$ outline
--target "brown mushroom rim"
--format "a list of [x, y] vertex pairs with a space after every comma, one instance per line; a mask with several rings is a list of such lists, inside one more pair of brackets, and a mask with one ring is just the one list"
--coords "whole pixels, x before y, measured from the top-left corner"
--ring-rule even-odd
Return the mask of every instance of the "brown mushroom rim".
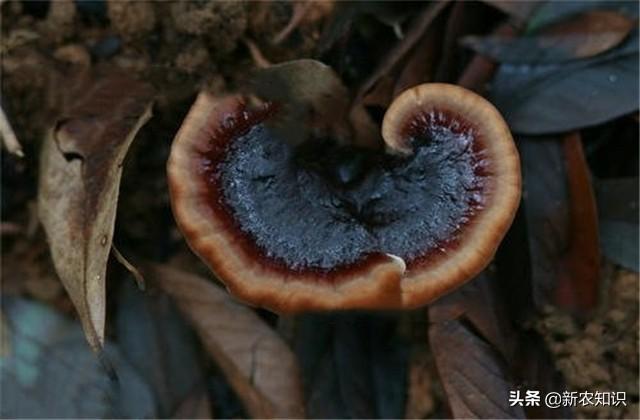
[[455, 86], [437, 84], [418, 86], [397, 97], [384, 118], [383, 135], [394, 155], [335, 145], [330, 139], [312, 139], [295, 148], [277, 137], [269, 127], [280, 109], [269, 102], [257, 108], [248, 106], [242, 96], [216, 98], [201, 93], [176, 138], [168, 166], [170, 189], [176, 218], [190, 245], [211, 267], [233, 292], [252, 303], [281, 311], [312, 309], [391, 307], [412, 307], [425, 303], [471, 278], [487, 265], [513, 217], [519, 199], [520, 183], [518, 157], [509, 132], [498, 112], [481, 97]]

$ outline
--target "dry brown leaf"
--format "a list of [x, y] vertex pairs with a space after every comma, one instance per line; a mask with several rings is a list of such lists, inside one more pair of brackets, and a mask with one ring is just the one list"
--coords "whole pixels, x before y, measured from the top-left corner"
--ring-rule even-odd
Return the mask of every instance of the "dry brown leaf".
[[298, 59], [255, 70], [251, 76], [248, 86], [248, 93], [255, 94], [262, 99], [272, 101], [283, 107], [278, 117], [273, 119], [272, 127], [282, 139], [294, 145], [299, 144], [311, 137], [320, 138], [326, 136], [332, 137], [342, 144], [350, 141], [351, 131], [347, 119], [350, 98], [348, 90], [334, 70], [321, 62], [309, 59]]
[[67, 103], [56, 123], [48, 132], [41, 151], [38, 203], [38, 213], [47, 235], [54, 265], [79, 314], [87, 339], [94, 350], [100, 349], [104, 342], [105, 306], [106, 301], [105, 284], [106, 266], [112, 242], [120, 180], [123, 160], [132, 141], [140, 127], [150, 118], [152, 90], [149, 86], [120, 74], [108, 74], [101, 78], [98, 74], [91, 76], [86, 75], [69, 89]]
[[604, 52], [620, 44], [638, 24], [635, 20], [615, 11], [601, 10], [593, 10], [564, 21], [550, 25], [542, 31], [541, 38], [543, 43], [542, 47], [565, 48], [573, 53], [571, 57], [580, 58], [590, 57]]
[[204, 278], [162, 265], [149, 265], [146, 277], [151, 281], [155, 280], [166, 293], [173, 297], [180, 309], [194, 326], [208, 352], [214, 359], [245, 406], [249, 415], [255, 418], [300, 418], [304, 416], [304, 405], [301, 380], [296, 358], [284, 340], [250, 309], [234, 301], [226, 291]]
[[557, 304], [569, 309], [577, 309], [587, 312], [596, 306], [598, 297], [601, 259], [598, 230], [598, 217], [595, 196], [588, 165], [585, 157], [580, 134], [575, 131], [565, 136], [563, 140], [563, 147], [567, 177], [567, 183], [570, 202], [570, 221], [569, 246], [561, 260], [558, 281], [555, 292]]

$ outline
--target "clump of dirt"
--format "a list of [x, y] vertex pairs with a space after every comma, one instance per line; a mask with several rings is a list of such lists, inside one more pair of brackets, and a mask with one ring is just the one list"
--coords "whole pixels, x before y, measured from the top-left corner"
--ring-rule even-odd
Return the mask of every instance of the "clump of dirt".
[[617, 406], [605, 405], [576, 405], [575, 412], [577, 418], [639, 418], [638, 391], [638, 367], [639, 313], [638, 309], [639, 279], [638, 274], [622, 269], [617, 269], [609, 280], [610, 286], [601, 308], [593, 318], [586, 322], [580, 322], [568, 314], [549, 308], [536, 325], [536, 329], [542, 334], [555, 357], [557, 367], [564, 375], [567, 384], [571, 391], [584, 392], [625, 392], [626, 402]]
[[59, 43], [73, 35], [75, 29], [76, 7], [73, 0], [59, 0], [61, 1], [50, 2], [49, 11], [46, 19], [41, 26], [42, 30], [47, 36], [50, 42]]
[[247, 29], [247, 2], [195, 2], [187, 1], [171, 3], [170, 10], [176, 30], [186, 34], [202, 36], [210, 46], [217, 56], [226, 54], [234, 50], [239, 40]]
[[151, 32], [154, 28], [156, 24], [156, 18], [155, 11], [152, 2], [140, 1], [107, 0], [108, 17], [114, 29], [125, 39], [134, 39], [143, 37]]

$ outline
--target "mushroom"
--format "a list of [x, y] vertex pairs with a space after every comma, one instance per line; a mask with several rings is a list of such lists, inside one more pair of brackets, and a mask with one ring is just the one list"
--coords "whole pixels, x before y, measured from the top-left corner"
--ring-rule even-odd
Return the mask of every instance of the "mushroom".
[[255, 104], [255, 99], [242, 94], [220, 97], [203, 92], [198, 97], [175, 138], [168, 163], [168, 177], [172, 206], [177, 223], [188, 243], [235, 296], [251, 304], [286, 313], [308, 310], [414, 308], [429, 302], [468, 281], [488, 265], [512, 221], [519, 202], [521, 181], [518, 154], [505, 121], [491, 104], [471, 91], [448, 84], [425, 84], [408, 89], [396, 98], [383, 118], [382, 132], [388, 153], [346, 146], [325, 138], [311, 138], [298, 145], [283, 141], [270, 126], [284, 107], [268, 101]]

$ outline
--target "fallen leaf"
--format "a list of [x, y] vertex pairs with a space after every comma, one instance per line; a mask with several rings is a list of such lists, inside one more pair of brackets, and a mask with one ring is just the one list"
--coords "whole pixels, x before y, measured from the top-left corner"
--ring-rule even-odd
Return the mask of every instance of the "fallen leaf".
[[251, 76], [247, 84], [247, 92], [262, 99], [276, 103], [281, 108], [277, 114], [268, 124], [283, 139], [293, 145], [298, 145], [310, 139], [331, 138], [342, 144], [352, 144], [372, 148], [378, 148], [382, 143], [379, 131], [363, 107], [354, 107], [350, 109], [351, 97], [349, 92], [333, 69], [318, 61], [307, 59], [300, 59], [256, 70]]
[[47, 235], [55, 267], [80, 316], [87, 339], [94, 350], [101, 348], [104, 341], [105, 309], [105, 285], [106, 265], [111, 247], [123, 159], [138, 130], [151, 116], [152, 89], [147, 85], [120, 74], [108, 74], [103, 76], [85, 77], [71, 86], [68, 92], [68, 101], [56, 123], [48, 132], [41, 151], [38, 202], [38, 213]]
[[156, 282], [169, 295], [173, 298], [179, 308], [192, 324], [210, 355], [216, 362], [239, 397], [244, 403], [249, 415], [256, 418], [271, 418], [275, 417], [300, 418], [304, 416], [304, 407], [301, 384], [297, 362], [294, 355], [281, 337], [258, 317], [252, 310], [232, 300], [227, 292], [206, 279], [161, 265], [150, 265], [146, 270], [148, 279]]
[[337, 74], [328, 66], [318, 61], [307, 59], [302, 59], [279, 64], [256, 70], [251, 76], [248, 90], [262, 99], [274, 102], [285, 108], [278, 112], [277, 118], [273, 118], [272, 128], [280, 133], [281, 137], [292, 144], [297, 145], [312, 137], [329, 136], [344, 144], [349, 141], [351, 136], [347, 115], [350, 98], [349, 93]]
[[151, 418], [157, 417], [154, 397], [147, 384], [126, 361], [116, 347], [110, 342], [104, 343], [104, 355], [113, 367], [117, 380], [112, 380], [96, 357], [87, 347], [79, 323], [69, 320], [43, 305], [21, 299], [4, 299], [3, 310], [6, 315], [7, 331], [12, 345], [9, 354], [0, 357], [0, 385], [3, 391], [0, 395], [0, 414], [5, 418]]
[[519, 23], [526, 23], [538, 7], [539, 7], [545, 2], [537, 0], [533, 1], [521, 0], [517, 1], [509, 0], [481, 0], [484, 2], [498, 9], [508, 15]]
[[505, 360], [509, 360], [514, 346], [506, 340], [511, 331], [503, 305], [497, 292], [495, 279], [484, 272], [472, 281], [453, 292], [443, 297], [429, 306], [429, 321], [433, 324], [459, 319], [464, 319], [489, 343], [502, 354]]
[[620, 44], [636, 26], [635, 20], [614, 11], [594, 10], [542, 28], [536, 33], [515, 38], [507, 38], [496, 36], [481, 37], [477, 36], [470, 36], [463, 38], [462, 44], [481, 54], [488, 56], [500, 62], [519, 64], [540, 64], [560, 62], [591, 57], [600, 54], [613, 48]]
[[523, 175], [523, 209], [526, 234], [523, 239], [527, 241], [530, 280], [532, 299], [538, 309], [550, 303], [550, 298], [557, 283], [561, 261], [565, 252], [569, 248], [571, 215], [568, 187], [566, 177], [566, 169], [562, 143], [555, 138], [533, 139], [518, 138], [518, 144], [521, 158]]
[[[551, 359], [539, 336], [532, 332], [524, 331], [518, 320], [520, 316], [507, 306], [513, 296], [504, 286], [504, 281], [515, 283], [520, 288], [526, 287], [521, 278], [500, 279], [485, 271], [474, 280], [429, 306], [429, 341], [453, 416], [457, 418], [526, 418], [522, 407], [509, 405], [509, 392], [524, 389], [553, 390], [562, 385], [562, 378], [557, 375]], [[554, 413], [543, 408], [533, 411], [525, 407], [528, 418], [533, 413], [539, 413], [544, 417], [555, 417]], [[536, 346], [524, 347], [532, 341]], [[516, 312], [522, 308], [515, 307]]]
[[[139, 290], [132, 279], [126, 276], [117, 296], [118, 307], [115, 325], [115, 333], [118, 338], [118, 344], [122, 354], [142, 377], [148, 382], [157, 398], [158, 417], [165, 418], [173, 416], [180, 406], [186, 411], [186, 401], [194, 399], [198, 392], [205, 390], [204, 366], [200, 362], [199, 349], [196, 336], [182, 318], [169, 297], [154, 290], [144, 293]], [[193, 418], [190, 414], [182, 418]]]
[[429, 328], [429, 340], [436, 362], [438, 371], [454, 418], [525, 418], [523, 408], [516, 405], [511, 407], [509, 403], [509, 391], [516, 389], [509, 377], [508, 368], [505, 362], [497, 351], [460, 320], [454, 319], [431, 324]]
[[554, 302], [566, 309], [588, 311], [594, 307], [597, 297], [599, 274], [598, 220], [589, 172], [582, 151], [579, 136], [572, 134], [562, 138], [519, 138], [519, 147], [521, 154], [524, 184], [523, 207], [526, 223], [531, 291], [535, 305], [539, 309]]
[[[477, 92], [484, 92], [486, 85], [492, 78], [498, 67], [498, 63], [491, 59], [481, 54], [476, 54], [471, 60], [457, 81], [458, 85]], [[512, 37], [516, 35], [516, 29], [511, 25], [505, 23], [498, 26], [491, 34], [508, 38]]]
[[589, 59], [560, 64], [537, 65], [524, 65], [502, 64], [494, 79], [490, 98], [502, 113], [514, 132], [529, 134], [541, 134], [567, 131], [599, 124], [638, 109], [638, 33], [636, 29], [632, 36], [619, 47], [608, 52]]
[[556, 304], [567, 309], [586, 311], [594, 309], [599, 291], [600, 267], [600, 259], [597, 208], [589, 170], [584, 154], [581, 138], [578, 133], [571, 133], [563, 138], [563, 151], [565, 162], [568, 191], [570, 203], [570, 231], [568, 241], [568, 248], [562, 258], [560, 271], [555, 290]]
[[545, 26], [550, 25], [580, 14], [600, 10], [611, 11], [637, 18], [639, 10], [638, 3], [632, 1], [598, 0], [592, 1], [549, 1], [541, 2], [529, 20], [526, 29], [526, 33], [531, 33], [536, 31]]
[[638, 193], [639, 189], [638, 178], [614, 178], [598, 180], [595, 185], [598, 210], [600, 233], [600, 243], [603, 253], [611, 260], [618, 264], [635, 271], [640, 271], [640, 262], [638, 258], [639, 250], [639, 239], [638, 208], [639, 202]]
[[379, 314], [357, 313], [338, 314], [310, 314], [297, 317], [293, 341], [302, 368], [307, 396], [307, 411], [311, 418], [403, 418], [406, 397], [408, 353], [406, 344], [397, 334], [397, 317]]

